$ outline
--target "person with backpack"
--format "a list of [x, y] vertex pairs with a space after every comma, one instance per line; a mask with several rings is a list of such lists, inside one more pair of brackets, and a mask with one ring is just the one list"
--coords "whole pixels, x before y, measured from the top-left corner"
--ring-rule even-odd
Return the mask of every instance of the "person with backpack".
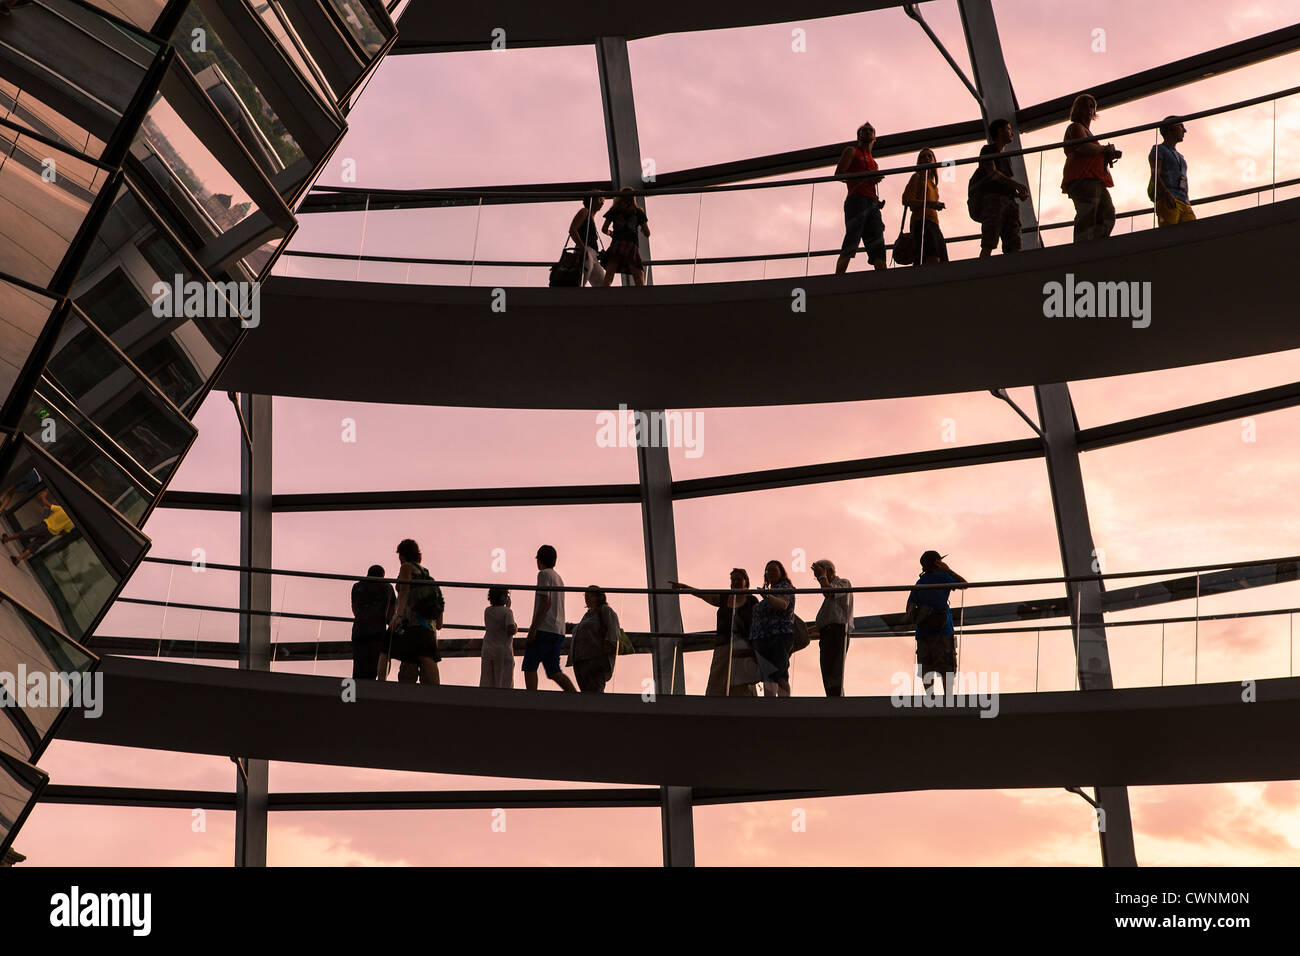
[[351, 591], [351, 606], [354, 619], [352, 629], [353, 679], [378, 679], [381, 668], [386, 675], [388, 669], [387, 644], [388, 629], [397, 602], [392, 586], [383, 581], [385, 574], [382, 566], [372, 565], [368, 570], [366, 579], [355, 582]]
[[617, 614], [609, 605], [605, 593], [593, 584], [585, 592], [586, 613], [574, 629], [568, 664], [573, 668], [579, 690], [583, 693], [604, 693], [607, 682], [612, 678], [619, 645], [621, 628]]
[[981, 258], [990, 257], [1001, 239], [1003, 254], [1021, 251], [1021, 224], [1019, 202], [1029, 198], [1030, 192], [1027, 186], [1014, 179], [1010, 159], [999, 154], [1013, 141], [1011, 123], [1005, 119], [994, 119], [989, 126], [989, 141], [980, 151], [980, 161], [970, 180], [968, 190], [968, 211], [972, 219], [981, 224]]
[[565, 623], [563, 580], [555, 569], [558, 554], [553, 546], [543, 545], [538, 550], [536, 560], [539, 571], [532, 619], [526, 636], [524, 656], [521, 668], [524, 673], [526, 689], [533, 690], [538, 688], [537, 671], [540, 665], [545, 669], [546, 675], [566, 692], [577, 692], [577, 688], [560, 667], [560, 655], [564, 639]]
[[1153, 201], [1159, 228], [1193, 221], [1197, 218], [1190, 204], [1187, 174], [1187, 160], [1176, 147], [1186, 136], [1186, 126], [1173, 116], [1166, 117], [1159, 129], [1163, 142], [1152, 147], [1148, 157], [1151, 168], [1151, 176], [1148, 186], [1148, 197]]
[[422, 556], [418, 543], [411, 539], [403, 539], [396, 548], [401, 563], [397, 587], [397, 601], [391, 638], [391, 655], [402, 661], [397, 680], [406, 683], [440, 684], [438, 664], [440, 658], [436, 642], [436, 631], [443, 626], [444, 599], [440, 588], [428, 570], [421, 564]]
[[594, 192], [585, 200], [583, 205], [574, 216], [569, 229], [569, 235], [582, 262], [582, 276], [578, 284], [582, 285], [583, 281], [593, 287], [605, 285], [605, 271], [598, 262], [599, 248], [599, 230], [595, 221], [595, 215], [603, 206], [605, 202], [604, 196]]
[[633, 190], [626, 186], [614, 200], [604, 218], [603, 232], [611, 236], [612, 242], [607, 253], [603, 286], [609, 288], [617, 274], [631, 275], [637, 286], [645, 286], [645, 270], [640, 251], [639, 234], [650, 237], [647, 214], [638, 204]]
[[762, 598], [753, 609], [750, 640], [757, 658], [765, 697], [791, 696], [789, 673], [790, 658], [795, 642], [795, 595], [793, 586], [781, 562], [772, 559], [765, 565], [763, 585], [760, 590]]
[[951, 588], [935, 587], [921, 587], [925, 585], [966, 585], [966, 580], [951, 570], [937, 551], [927, 550], [920, 559], [922, 571], [916, 583], [918, 587], [909, 593], [906, 608], [906, 621], [915, 624], [918, 670], [927, 693], [931, 692], [937, 674], [943, 674], [943, 685], [949, 694], [954, 692], [957, 667], [955, 641], [955, 631], [948, 602]]

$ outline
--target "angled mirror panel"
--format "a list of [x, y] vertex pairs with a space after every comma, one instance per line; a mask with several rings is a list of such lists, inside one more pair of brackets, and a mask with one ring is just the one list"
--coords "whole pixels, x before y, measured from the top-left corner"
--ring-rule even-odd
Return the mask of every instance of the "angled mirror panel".
[[78, 683], [93, 670], [98, 658], [52, 626], [9, 598], [0, 594], [0, 672], [11, 676], [12, 682], [0, 682], [0, 706], [7, 719], [0, 718], [0, 745], [24, 760], [33, 761], [39, 757], [65, 709], [64, 704], [72, 698], [94, 706], [94, 696], [86, 697], [79, 692]]
[[123, 582], [147, 550], [149, 540], [129, 524], [90, 489], [28, 437], [16, 434], [7, 440], [1, 461], [9, 462], [0, 481], [0, 521], [7, 560], [0, 559], [0, 591], [10, 595], [44, 619], [58, 623], [73, 640], [85, 640]]
[[19, 284], [0, 279], [0, 404], [8, 396], [28, 358], [37, 338], [51, 317], [56, 300]]
[[64, 145], [68, 150], [98, 159], [105, 146], [105, 141], [30, 93], [0, 76], [0, 113], [9, 121]]
[[194, 414], [192, 405], [237, 339], [241, 325], [232, 306], [225, 317], [156, 316], [154, 312], [155, 287], [206, 281], [205, 275], [131, 188], [121, 191], [106, 219], [73, 289], [73, 299], [95, 325], [186, 415]]
[[43, 771], [0, 750], [0, 856], [9, 849], [17, 832], [21, 827], [50, 778]]
[[43, 378], [24, 411], [20, 424], [21, 430], [44, 448], [131, 523], [140, 526], [154, 496], [162, 486], [141, 476], [129, 473], [120, 459], [127, 457]]
[[99, 330], [87, 322], [75, 305], [59, 336], [45, 373], [64, 395], [142, 469], [164, 485], [197, 433], [193, 425]]
[[395, 30], [384, 6], [376, 0], [328, 0], [327, 7], [342, 25], [364, 60], [369, 61], [375, 57], [394, 34]]
[[87, 0], [88, 4], [133, 25], [142, 31], [150, 32], [167, 5], [167, 0]]
[[[87, 215], [104, 178], [94, 176], [97, 168], [69, 153], [63, 153], [27, 135], [0, 127], [0, 148], [7, 158], [0, 167], [0, 272], [42, 286], [48, 285]], [[93, 191], [85, 184], [94, 184]]]

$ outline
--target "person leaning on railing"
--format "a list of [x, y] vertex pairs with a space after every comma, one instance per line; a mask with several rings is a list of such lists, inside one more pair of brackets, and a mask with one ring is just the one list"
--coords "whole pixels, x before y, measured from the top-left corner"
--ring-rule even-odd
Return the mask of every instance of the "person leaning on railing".
[[[1115, 225], [1116, 212], [1108, 190], [1114, 185], [1109, 169], [1122, 155], [1112, 143], [1099, 144], [1091, 133], [1090, 124], [1098, 115], [1097, 100], [1091, 94], [1081, 94], [1074, 101], [1064, 139], [1068, 143], [1063, 147], [1066, 157], [1061, 190], [1071, 198], [1075, 207], [1074, 242], [1093, 241], [1109, 237]], [[1087, 140], [1079, 143], [1069, 143], [1074, 140]]]

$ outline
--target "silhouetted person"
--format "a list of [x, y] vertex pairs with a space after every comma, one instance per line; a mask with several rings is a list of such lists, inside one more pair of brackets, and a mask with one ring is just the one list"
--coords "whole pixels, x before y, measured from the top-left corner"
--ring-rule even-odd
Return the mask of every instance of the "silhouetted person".
[[999, 154], [1013, 141], [1011, 125], [1007, 119], [996, 119], [989, 125], [989, 142], [980, 151], [981, 160], [970, 181], [968, 196], [971, 210], [981, 224], [981, 258], [991, 256], [1001, 240], [1003, 254], [1021, 251], [1022, 240], [1019, 202], [1029, 198], [1030, 192], [1027, 186], [1015, 180], [1009, 158]]
[[[396, 596], [392, 586], [381, 580], [362, 580], [354, 583], [351, 590], [351, 607], [354, 620], [352, 630], [353, 679], [377, 679], [381, 668], [386, 675], [388, 668], [387, 645], [388, 631], [396, 606]], [[382, 579], [386, 575], [382, 566], [372, 565], [367, 572], [368, 579]]]
[[535, 556], [539, 570], [532, 619], [527, 633], [522, 664], [527, 689], [536, 690], [538, 686], [537, 670], [540, 665], [548, 677], [566, 692], [576, 692], [574, 685], [561, 669], [560, 660], [565, 623], [563, 580], [555, 569], [557, 558], [556, 549], [549, 545], [542, 545]]
[[[917, 171], [911, 175], [901, 198], [912, 214], [911, 231], [917, 242], [917, 253], [915, 265], [945, 262], [949, 260], [945, 240], [940, 227], [938, 212], [946, 208], [946, 204], [939, 200], [938, 170]], [[937, 162], [933, 149], [925, 148], [918, 155], [915, 165], [929, 165]]]
[[1189, 196], [1186, 159], [1176, 147], [1185, 137], [1187, 127], [1175, 117], [1167, 117], [1160, 127], [1162, 142], [1153, 146], [1148, 158], [1152, 172], [1148, 195], [1154, 202], [1158, 225], [1164, 227], [1196, 220]]
[[[906, 609], [908, 621], [915, 624], [918, 670], [927, 693], [931, 691], [936, 675], [943, 674], [943, 687], [953, 693], [957, 668], [954, 628], [948, 601], [951, 588], [918, 588], [909, 593]], [[916, 585], [966, 584], [965, 579], [950, 570], [939, 553], [930, 549], [920, 557], [922, 571]]]
[[72, 531], [74, 524], [62, 507], [50, 501], [47, 492], [43, 491], [39, 494], [39, 499], [44, 508], [44, 513], [40, 522], [16, 533], [11, 533], [0, 536], [0, 542], [5, 543], [17, 541], [25, 547], [19, 555], [11, 556], [11, 562], [16, 566], [31, 557], [34, 550], [56, 537], [66, 535]]
[[398, 545], [397, 554], [401, 562], [398, 578], [394, 633], [392, 639], [392, 655], [402, 662], [398, 675], [399, 682], [433, 684], [440, 684], [438, 663], [441, 658], [437, 648], [436, 631], [443, 626], [444, 601], [441, 590], [429, 572], [421, 563], [422, 557], [418, 544], [411, 539], [405, 539]]
[[569, 663], [573, 667], [579, 690], [583, 693], [603, 693], [614, 672], [621, 628], [616, 612], [609, 605], [605, 593], [594, 585], [588, 587], [584, 595], [587, 611], [574, 629], [569, 659]]
[[[733, 594], [701, 592], [694, 588], [676, 581], [668, 581], [669, 586], [694, 595], [717, 609], [716, 637], [706, 689], [706, 696], [756, 696], [759, 677], [757, 661], [749, 641], [753, 610], [759, 600], [752, 594]], [[749, 590], [750, 578], [744, 569], [735, 568], [730, 573], [730, 589], [734, 591]]]
[[605, 198], [598, 194], [591, 194], [574, 216], [569, 229], [570, 238], [575, 242], [577, 251], [583, 261], [582, 280], [594, 287], [604, 285], [605, 273], [598, 260], [599, 244], [599, 229], [595, 221], [595, 214], [604, 206]]
[[[887, 268], [883, 220], [880, 213], [883, 205], [878, 196], [877, 185], [883, 178], [882, 174], [844, 180], [848, 191], [844, 204], [845, 235], [836, 267], [836, 274], [844, 274], [855, 255], [860, 242], [866, 250], [869, 263], [878, 270]], [[875, 130], [868, 122], [858, 128], [856, 143], [845, 148], [837, 165], [835, 176], [841, 177], [854, 174], [875, 172], [879, 166], [870, 153], [875, 140]]]
[[790, 696], [789, 666], [794, 637], [794, 614], [796, 594], [781, 561], [771, 560], [765, 567], [761, 599], [752, 612], [751, 643], [755, 651], [764, 689], [764, 696]]
[[1093, 241], [1109, 237], [1115, 224], [1115, 210], [1108, 190], [1114, 185], [1109, 168], [1121, 155], [1113, 144], [1101, 145], [1091, 133], [1090, 124], [1098, 116], [1097, 101], [1089, 94], [1082, 94], [1074, 100], [1070, 113], [1070, 122], [1063, 137], [1067, 141], [1083, 139], [1087, 141], [1064, 146], [1066, 157], [1061, 190], [1069, 195], [1075, 206], [1074, 242]]
[[616, 274], [632, 275], [636, 286], [645, 286], [645, 271], [640, 251], [639, 234], [650, 237], [647, 214], [638, 204], [632, 189], [626, 186], [614, 200], [609, 211], [605, 213], [602, 232], [611, 236], [612, 242], [607, 254], [603, 284], [606, 288], [611, 285]]
[[[824, 597], [815, 619], [815, 627], [819, 642], [821, 673], [827, 697], [843, 696], [844, 668], [853, 621], [853, 592], [823, 590]], [[853, 587], [850, 581], [837, 575], [833, 561], [822, 559], [813, 563], [810, 569], [823, 589]]]
[[484, 635], [482, 641], [480, 687], [513, 688], [513, 641], [518, 629], [512, 610], [509, 591], [503, 587], [493, 587], [488, 590], [487, 597], [489, 604], [484, 613]]

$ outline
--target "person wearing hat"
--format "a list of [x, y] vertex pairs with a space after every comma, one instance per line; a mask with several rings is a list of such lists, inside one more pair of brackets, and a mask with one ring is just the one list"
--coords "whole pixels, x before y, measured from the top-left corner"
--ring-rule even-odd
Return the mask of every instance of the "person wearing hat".
[[577, 688], [561, 668], [560, 657], [565, 627], [564, 594], [564, 582], [556, 570], [557, 552], [553, 546], [543, 544], [535, 555], [539, 571], [532, 618], [526, 637], [522, 666], [527, 690], [538, 689], [538, 665], [545, 669], [546, 675], [566, 692], [577, 692]]
[[951, 570], [937, 551], [927, 550], [920, 559], [922, 571], [917, 581], [917, 588], [909, 593], [906, 609], [908, 622], [915, 624], [918, 669], [927, 693], [931, 692], [936, 674], [944, 674], [944, 690], [953, 693], [957, 668], [954, 627], [948, 602], [951, 589], [940, 587], [922, 587], [926, 585], [963, 585], [967, 583], [965, 579]]

